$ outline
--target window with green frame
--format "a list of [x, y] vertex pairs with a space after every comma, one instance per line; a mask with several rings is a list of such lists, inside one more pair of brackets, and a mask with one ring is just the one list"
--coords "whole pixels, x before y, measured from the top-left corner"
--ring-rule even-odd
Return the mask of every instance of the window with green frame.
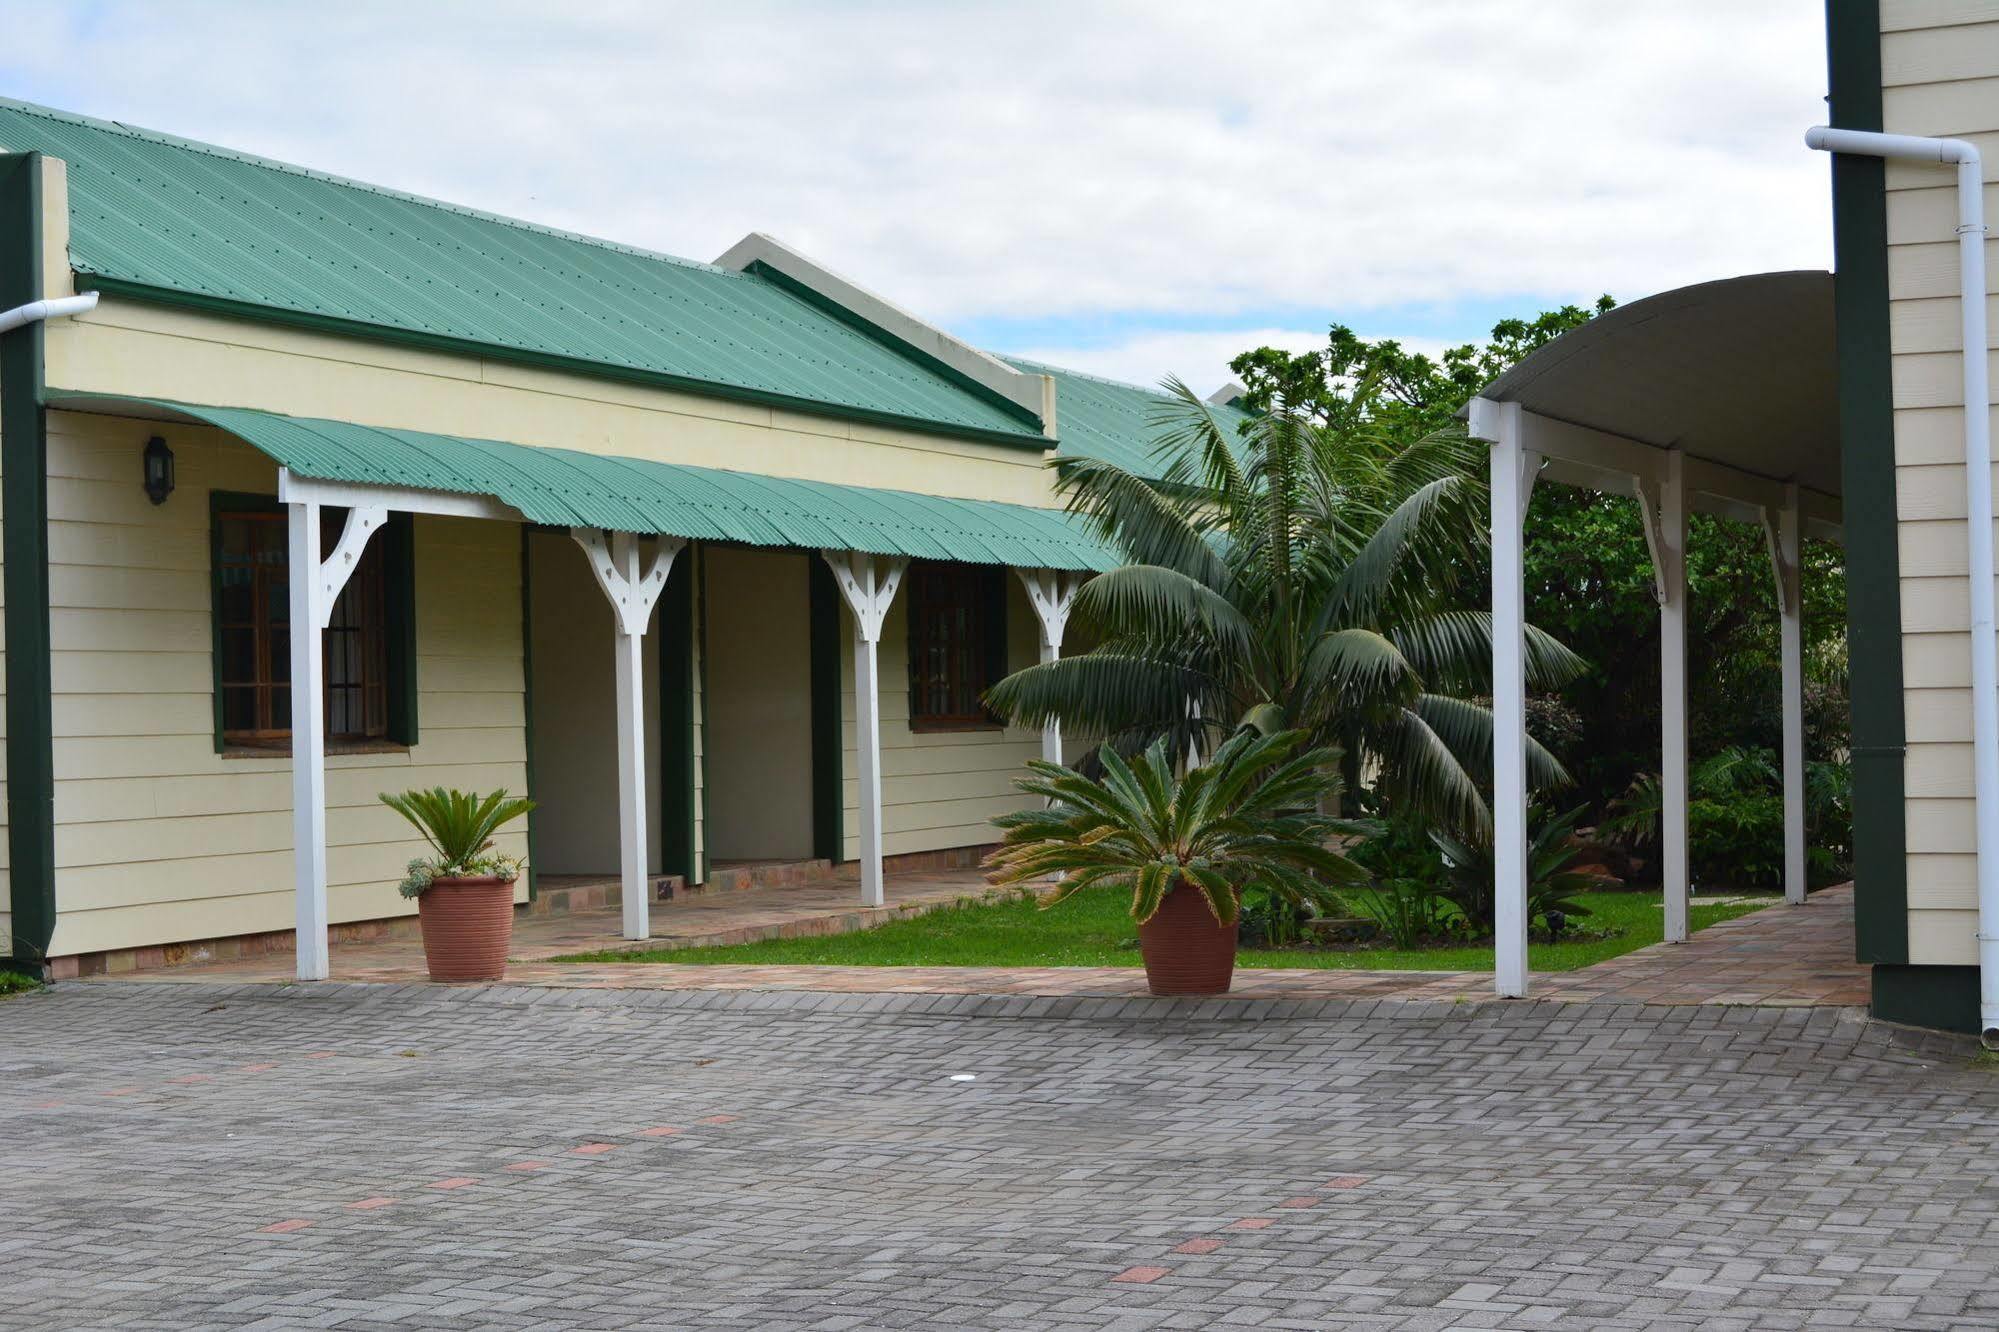
[[[285, 510], [271, 497], [214, 492], [211, 497], [211, 562], [215, 739], [217, 749], [288, 749], [291, 729], [289, 584], [289, 538]], [[331, 746], [410, 745], [416, 742], [413, 557], [409, 514], [396, 514], [368, 546], [337, 602], [322, 639], [325, 670], [324, 724]], [[328, 554], [339, 537], [345, 510], [328, 509], [322, 523], [322, 542]]]

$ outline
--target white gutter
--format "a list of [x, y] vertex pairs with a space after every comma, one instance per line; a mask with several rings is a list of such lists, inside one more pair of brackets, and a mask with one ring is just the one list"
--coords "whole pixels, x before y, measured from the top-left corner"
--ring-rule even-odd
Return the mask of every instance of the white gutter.
[[1962, 140], [1836, 129], [1821, 126], [1808, 130], [1805, 141], [1811, 149], [1957, 167], [1961, 332], [1971, 642], [1980, 996], [1979, 1030], [1985, 1047], [1999, 1050], [1999, 643], [1995, 643], [1993, 521], [1989, 413], [1982, 165], [1977, 147]]
[[27, 324], [53, 318], [82, 314], [94, 309], [98, 303], [99, 293], [92, 291], [75, 296], [34, 301], [5, 311], [0, 311], [0, 333], [4, 333]]

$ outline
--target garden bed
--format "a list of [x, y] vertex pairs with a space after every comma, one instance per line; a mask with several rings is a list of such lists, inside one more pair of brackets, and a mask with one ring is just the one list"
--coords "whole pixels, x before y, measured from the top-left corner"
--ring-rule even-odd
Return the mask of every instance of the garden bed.
[[[1124, 893], [1087, 892], [1048, 912], [1023, 899], [956, 906], [849, 934], [764, 941], [739, 945], [572, 955], [558, 961], [708, 964], [893, 966], [1137, 966], [1141, 963]], [[1574, 921], [1579, 937], [1530, 943], [1530, 966], [1537, 971], [1572, 971], [1662, 940], [1661, 898], [1657, 892], [1620, 891], [1579, 895], [1592, 914]], [[1494, 952], [1489, 942], [1458, 942], [1414, 951], [1340, 943], [1316, 948], [1242, 949], [1237, 957], [1241, 967], [1471, 971], [1492, 969]], [[1693, 930], [1782, 901], [1772, 894], [1695, 900], [1689, 918]]]

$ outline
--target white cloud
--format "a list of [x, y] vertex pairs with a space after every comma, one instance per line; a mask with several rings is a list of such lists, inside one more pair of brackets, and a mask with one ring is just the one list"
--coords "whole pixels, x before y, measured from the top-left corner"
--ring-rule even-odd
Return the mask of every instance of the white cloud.
[[[711, 258], [751, 228], [771, 231], [916, 311], [941, 321], [1141, 315], [1148, 326], [1284, 323], [1420, 303], [1632, 297], [1708, 277], [1829, 262], [1826, 160], [1800, 146], [1801, 129], [1823, 116], [1821, 7], [1810, 0], [1687, 0], [1675, 5], [1607, 5], [1598, 0], [1427, 0], [1420, 4], [1057, 2], [940, 5], [919, 0], [816, 3], [385, 4], [42, 4], [1, 2], [4, 87], [34, 98], [698, 258]], [[1147, 362], [1137, 338], [1092, 360], [1132, 379], [1214, 368], [1220, 346], [1206, 333], [1180, 335], [1174, 364]]]

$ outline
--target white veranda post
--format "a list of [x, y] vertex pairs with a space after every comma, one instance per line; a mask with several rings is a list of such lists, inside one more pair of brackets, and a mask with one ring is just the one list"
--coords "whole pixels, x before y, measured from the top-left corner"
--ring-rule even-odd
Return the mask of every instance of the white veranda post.
[[1656, 485], [1641, 478], [1636, 487], [1654, 568], [1656, 593], [1660, 609], [1661, 674], [1661, 800], [1659, 838], [1663, 895], [1663, 937], [1668, 943], [1688, 940], [1690, 877], [1688, 839], [1687, 608], [1686, 553], [1688, 526], [1683, 452], [1677, 449], [1666, 451], [1662, 478]]
[[1805, 763], [1803, 725], [1803, 691], [1800, 520], [1798, 486], [1786, 485], [1784, 504], [1773, 520], [1767, 509], [1763, 519], [1773, 565], [1780, 616], [1783, 805], [1784, 809], [1784, 883], [1786, 900], [1796, 905], [1805, 901], [1807, 884], [1805, 805]]
[[295, 938], [296, 970], [300, 980], [324, 980], [329, 974], [326, 850], [324, 673], [322, 631], [328, 626], [336, 600], [356, 567], [370, 537], [386, 522], [387, 509], [363, 504], [348, 508], [344, 527], [331, 555], [320, 557], [322, 505], [315, 501], [288, 502], [291, 689], [296, 931]]
[[[1039, 661], [1049, 663], [1059, 659], [1065, 630], [1076, 592], [1080, 588], [1083, 575], [1042, 569], [1017, 569], [1016, 573], [1024, 586], [1041, 628]], [[1042, 758], [1049, 763], [1060, 763], [1064, 760], [1059, 722], [1051, 720], [1042, 729]]]
[[856, 715], [856, 740], [860, 814], [859, 859], [863, 906], [881, 906], [884, 900], [882, 857], [882, 791], [880, 767], [880, 711], [878, 646], [886, 617], [909, 560], [892, 557], [878, 570], [874, 556], [858, 552], [824, 551], [825, 557], [853, 617]]
[[1527, 996], [1527, 811], [1524, 574], [1524, 519], [1541, 460], [1522, 446], [1519, 404], [1478, 401], [1473, 404], [1473, 432], [1491, 441], [1490, 459], [1493, 680], [1493, 838], [1495, 877], [1495, 988], [1500, 997]]
[[643, 643], [654, 607], [667, 581], [672, 562], [685, 543], [677, 538], [664, 538], [642, 575], [638, 537], [630, 533], [613, 533], [607, 541], [604, 531], [573, 527], [571, 536], [581, 547], [613, 610], [618, 747], [620, 867], [623, 934], [628, 940], [649, 938], [650, 885], [647, 872], [643, 662]]

